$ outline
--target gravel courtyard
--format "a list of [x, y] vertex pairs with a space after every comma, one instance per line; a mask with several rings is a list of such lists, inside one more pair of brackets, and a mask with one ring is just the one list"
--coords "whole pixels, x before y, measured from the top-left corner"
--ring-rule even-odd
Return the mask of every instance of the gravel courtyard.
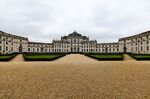
[[49, 62], [24, 62], [21, 56], [16, 56], [19, 58], [9, 62], [0, 62], [0, 99], [150, 99], [150, 61], [136, 61], [132, 59], [128, 56], [125, 56], [125, 61], [98, 61], [90, 58], [83, 55], [77, 54], [71, 54], [66, 56], [55, 61]]

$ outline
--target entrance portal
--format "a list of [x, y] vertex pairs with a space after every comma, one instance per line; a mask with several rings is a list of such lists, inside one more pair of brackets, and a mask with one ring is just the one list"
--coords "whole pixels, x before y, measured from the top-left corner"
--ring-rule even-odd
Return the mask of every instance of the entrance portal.
[[22, 45], [20, 43], [19, 49], [19, 53], [22, 53]]
[[124, 53], [127, 53], [127, 49], [128, 48], [124, 47]]
[[71, 52], [74, 53], [78, 53], [79, 51], [79, 47], [71, 47]]

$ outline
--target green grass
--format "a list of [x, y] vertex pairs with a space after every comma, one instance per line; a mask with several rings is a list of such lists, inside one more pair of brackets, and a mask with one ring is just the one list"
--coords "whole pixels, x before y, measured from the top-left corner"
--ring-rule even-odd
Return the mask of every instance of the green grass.
[[87, 55], [87, 56], [100, 60], [123, 60], [123, 54], [114, 54], [110, 53], [112, 54], [91, 54]]
[[65, 55], [62, 54], [24, 54], [24, 56], [25, 60], [30, 61], [47, 61], [54, 60], [63, 56]]
[[0, 61], [8, 61], [15, 57], [17, 54], [9, 54], [5, 55], [0, 55]]
[[130, 56], [131, 56], [137, 60], [150, 60], [150, 54], [130, 54]]

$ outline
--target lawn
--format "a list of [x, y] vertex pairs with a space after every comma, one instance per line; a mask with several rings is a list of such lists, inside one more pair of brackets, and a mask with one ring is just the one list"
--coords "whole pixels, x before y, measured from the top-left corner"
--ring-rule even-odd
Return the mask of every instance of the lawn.
[[15, 57], [17, 54], [9, 54], [5, 55], [0, 55], [0, 61], [8, 61]]
[[63, 54], [25, 54], [23, 55], [25, 60], [28, 61], [51, 61], [59, 58], [65, 55]]
[[137, 60], [150, 60], [150, 54], [130, 54], [130, 56], [131, 56]]
[[110, 53], [106, 54], [87, 54], [85, 55], [93, 58], [94, 58], [98, 60], [123, 60], [123, 54], [120, 54], [116, 53], [118, 54], [114, 53], [115, 54], [112, 53], [108, 54]]

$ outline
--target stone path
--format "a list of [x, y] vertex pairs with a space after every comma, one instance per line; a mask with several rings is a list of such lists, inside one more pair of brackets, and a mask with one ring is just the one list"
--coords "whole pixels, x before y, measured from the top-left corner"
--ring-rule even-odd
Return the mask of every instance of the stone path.
[[10, 62], [23, 62], [24, 60], [23, 56], [24, 55], [20, 54], [18, 55], [11, 60]]
[[124, 61], [136, 61], [136, 60], [127, 54], [124, 54]]
[[67, 63], [65, 62], [70, 63], [76, 64], [85, 63], [95, 63], [100, 62], [96, 60], [91, 58], [84, 55], [78, 54], [70, 54], [68, 55], [67, 55], [59, 59], [58, 59], [55, 61], [53, 62], [60, 62], [58, 63], [62, 62], [60, 63]]

